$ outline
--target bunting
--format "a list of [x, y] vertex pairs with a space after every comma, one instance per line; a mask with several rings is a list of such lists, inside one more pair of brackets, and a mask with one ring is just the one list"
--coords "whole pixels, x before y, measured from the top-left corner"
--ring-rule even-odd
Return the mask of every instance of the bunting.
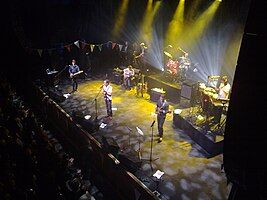
[[93, 52], [95, 45], [94, 44], [90, 44], [91, 52]]
[[101, 44], [99, 45], [98, 46], [100, 52], [102, 49], [103, 44]]
[[40, 57], [42, 56], [42, 54], [43, 50], [41, 49], [37, 49], [38, 52]]
[[117, 44], [112, 42], [112, 49], [114, 49], [114, 48], [116, 45]]
[[78, 40], [74, 42], [75, 45], [79, 48], [80, 48], [79, 44], [79, 40]]
[[116, 45], [118, 45], [120, 51], [122, 51], [123, 46], [122, 44], [118, 44], [114, 42], [110, 41], [107, 42], [102, 44], [90, 44], [83, 41], [78, 40], [72, 43], [66, 44], [63, 46], [58, 47], [54, 48], [45, 49], [35, 48], [26, 47], [24, 48], [27, 53], [30, 54], [33, 52], [31, 51], [37, 51], [38, 54], [41, 58], [45, 51], [47, 51], [49, 56], [51, 56], [54, 50], [58, 52], [56, 53], [60, 53], [65, 47], [68, 52], [71, 52], [72, 48], [70, 47], [73, 45], [77, 46], [79, 49], [83, 49], [87, 46], [90, 47], [91, 52], [93, 52], [96, 45], [100, 52], [101, 52], [103, 48], [103, 44], [104, 45], [108, 48], [116, 49]]
[[121, 51], [123, 46], [124, 45], [119, 45], [119, 50]]
[[70, 47], [72, 46], [70, 45], [66, 45], [65, 48], [68, 48], [66, 49], [70, 52], [71, 51]]
[[80, 40], [81, 46], [81, 50], [82, 48], [83, 50], [86, 45], [86, 43], [81, 41]]

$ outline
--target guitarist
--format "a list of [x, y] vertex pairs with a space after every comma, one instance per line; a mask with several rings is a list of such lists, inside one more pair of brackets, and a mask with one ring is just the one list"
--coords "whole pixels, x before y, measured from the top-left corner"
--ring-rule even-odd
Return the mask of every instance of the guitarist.
[[132, 81], [134, 77], [135, 73], [134, 74], [134, 70], [130, 64], [128, 67], [123, 70], [123, 74], [124, 82], [125, 89], [126, 89], [130, 90], [132, 86]]
[[72, 81], [73, 92], [77, 91], [78, 85], [76, 78], [74, 74], [80, 71], [79, 67], [80, 66], [76, 65], [76, 62], [73, 58], [72, 63], [73, 64], [69, 65], [69, 71], [70, 77]]
[[169, 104], [166, 100], [165, 97], [166, 96], [162, 94], [157, 102], [156, 109], [155, 107], [155, 112], [157, 115], [158, 131], [159, 137], [158, 142], [162, 142], [163, 132], [163, 125], [165, 121], [166, 117], [166, 114], [169, 113], [170, 113], [169, 108]]
[[112, 119], [112, 85], [111, 87], [110, 82], [107, 78], [104, 82], [103, 87], [102, 85], [102, 90], [104, 97], [105, 103], [106, 105], [107, 115], [106, 117], [110, 119]]

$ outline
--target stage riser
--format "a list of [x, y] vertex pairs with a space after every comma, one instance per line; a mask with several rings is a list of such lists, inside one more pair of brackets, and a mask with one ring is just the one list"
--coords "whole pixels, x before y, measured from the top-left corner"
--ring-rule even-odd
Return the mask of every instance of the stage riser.
[[181, 87], [176, 87], [162, 81], [149, 76], [146, 76], [145, 79], [148, 85], [148, 92], [151, 92], [151, 89], [154, 88], [163, 88], [166, 93], [166, 97], [168, 101], [175, 104], [180, 103], [181, 95]]
[[215, 142], [210, 139], [203, 133], [198, 130], [194, 127], [193, 127], [191, 123], [189, 122], [179, 114], [173, 114], [173, 125], [177, 128], [178, 128], [182, 130], [196, 143], [200, 146], [211, 156], [215, 156], [221, 154], [223, 150], [223, 140], [219, 142]]

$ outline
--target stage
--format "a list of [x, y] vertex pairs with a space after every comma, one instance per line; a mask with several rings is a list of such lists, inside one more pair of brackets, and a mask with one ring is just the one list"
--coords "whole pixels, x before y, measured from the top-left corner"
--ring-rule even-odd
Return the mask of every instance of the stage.
[[176, 104], [180, 103], [181, 97], [181, 83], [177, 83], [177, 82], [170, 83], [170, 79], [168, 80], [166, 80], [167, 78], [163, 73], [161, 74], [157, 74], [146, 76], [145, 75], [145, 80], [147, 83], [148, 87], [148, 91], [150, 94], [151, 89], [154, 88], [162, 88], [165, 92], [166, 90], [166, 96], [167, 100], [175, 104]]
[[[192, 132], [187, 126], [186, 115], [182, 117], [172, 113], [167, 115], [164, 127], [164, 131], [163, 142], [157, 144], [157, 122], [151, 129], [151, 126], [156, 117], [153, 113], [155, 109], [155, 102], [150, 101], [150, 97], [148, 93], [142, 97], [136, 94], [136, 89], [126, 90], [120, 85], [113, 84], [113, 120], [107, 121], [104, 117], [106, 114], [106, 110], [103, 97], [101, 93], [98, 95], [100, 87], [103, 83], [104, 77], [100, 76], [91, 78], [79, 79], [79, 86], [77, 92], [69, 94], [72, 88], [69, 80], [61, 80], [58, 86], [50, 89], [50, 94], [56, 93], [53, 98], [59, 105], [64, 110], [78, 123], [87, 130], [100, 142], [109, 144], [118, 160], [125, 163], [125, 168], [130, 171], [142, 181], [141, 178], [145, 174], [147, 180], [151, 180], [152, 175], [158, 170], [163, 171], [162, 180], [155, 185], [153, 180], [149, 183], [143, 183], [152, 189], [155, 189], [162, 194], [162, 199], [181, 199], [185, 198], [190, 199], [202, 198], [209, 199], [227, 199], [230, 189], [226, 184], [226, 178], [221, 172], [222, 156], [219, 151], [211, 156], [210, 152], [192, 138]], [[177, 109], [182, 109], [182, 101], [177, 93], [175, 96], [170, 96], [176, 103], [171, 102], [170, 109], [173, 111]], [[147, 161], [140, 160], [137, 153], [140, 149], [141, 159], [149, 159], [151, 151], [151, 137], [153, 132], [154, 137], [152, 158], [157, 160], [152, 162], [152, 168]], [[182, 125], [177, 127], [177, 119]], [[142, 136], [137, 130], [137, 128], [143, 132]], [[176, 93], [179, 87], [173, 87]], [[85, 116], [91, 118], [86, 121]]]
[[[211, 157], [213, 157], [222, 153], [223, 151], [223, 135], [221, 132], [223, 128], [223, 124], [214, 124], [213, 126], [209, 125], [209, 122], [205, 121], [205, 116], [200, 114], [200, 108], [196, 107], [190, 107], [192, 108], [182, 109], [178, 109], [174, 111], [173, 116], [173, 123], [174, 127], [178, 128], [184, 131], [186, 135], [187, 135], [195, 142], [203, 148], [207, 154]], [[203, 123], [197, 123], [198, 119], [196, 118], [202, 119]]]

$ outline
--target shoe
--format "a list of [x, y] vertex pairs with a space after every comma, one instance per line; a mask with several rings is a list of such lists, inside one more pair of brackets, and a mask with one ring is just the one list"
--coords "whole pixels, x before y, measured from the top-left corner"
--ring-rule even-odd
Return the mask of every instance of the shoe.
[[161, 136], [158, 140], [158, 143], [163, 142], [161, 141], [163, 140]]

